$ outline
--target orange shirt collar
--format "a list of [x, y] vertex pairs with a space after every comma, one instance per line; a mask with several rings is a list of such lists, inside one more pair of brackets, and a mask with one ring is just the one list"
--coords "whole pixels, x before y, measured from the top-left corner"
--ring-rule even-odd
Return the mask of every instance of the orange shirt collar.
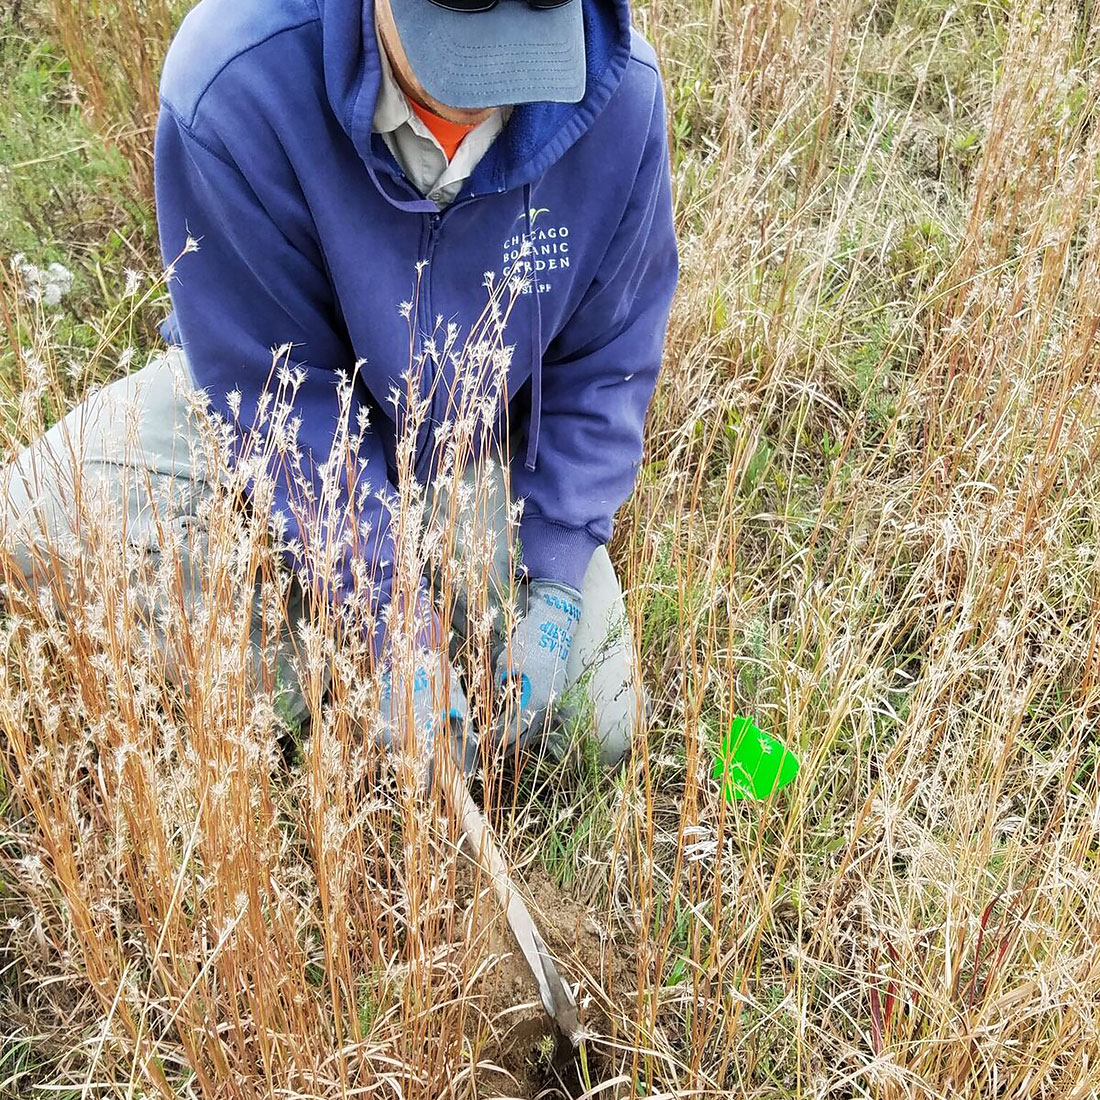
[[453, 158], [464, 138], [477, 126], [454, 123], [441, 118], [409, 98], [410, 106], [440, 144], [449, 163]]

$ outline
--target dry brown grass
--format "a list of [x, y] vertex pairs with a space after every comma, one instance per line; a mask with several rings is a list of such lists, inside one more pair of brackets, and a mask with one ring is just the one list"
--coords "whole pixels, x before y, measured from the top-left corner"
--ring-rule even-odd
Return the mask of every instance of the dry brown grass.
[[184, 11], [192, 5], [190, 0], [45, 0], [52, 31], [68, 59], [81, 100], [98, 129], [109, 143], [118, 147], [131, 166], [138, 195], [151, 202], [153, 194], [153, 134], [158, 106], [158, 82], [164, 51]]
[[[573, 967], [593, 1021], [588, 1072], [625, 1096], [1094, 1097], [1100, 1053], [1100, 781], [1095, 727], [1100, 699], [1100, 419], [1097, 21], [1091, 7], [769, 4], [740, 8], [654, 1], [639, 16], [661, 48], [669, 81], [684, 272], [640, 483], [614, 538], [655, 711], [650, 737], [618, 780], [578, 767], [512, 788], [488, 776], [489, 813], [517, 865], [583, 900], [627, 984]], [[66, 1085], [74, 1096], [488, 1096], [507, 1087], [482, 1069], [507, 1018], [490, 995], [494, 947], [467, 918], [448, 816], [400, 771], [391, 787], [372, 783], [353, 727], [374, 705], [361, 654], [335, 647], [323, 615], [308, 634], [314, 696], [333, 669], [336, 699], [295, 760], [282, 762], [275, 704], [248, 691], [240, 643], [248, 576], [262, 565], [275, 618], [283, 585], [260, 528], [226, 505], [211, 511], [219, 617], [167, 621], [202, 690], [179, 694], [150, 655], [111, 542], [93, 548], [74, 626], [53, 604], [25, 604], [4, 624], [0, 700], [10, 787], [2, 855], [11, 1037], [28, 1041], [20, 1081]], [[752, 713], [802, 756], [800, 780], [770, 804], [724, 803], [709, 770], [714, 747], [733, 714]], [[457, 515], [444, 516], [425, 541], [415, 494], [403, 503], [402, 575], [410, 585], [427, 558], [445, 567]], [[19, 320], [28, 387], [58, 384], [47, 327]], [[47, 400], [26, 401], [8, 446], [31, 436]]]

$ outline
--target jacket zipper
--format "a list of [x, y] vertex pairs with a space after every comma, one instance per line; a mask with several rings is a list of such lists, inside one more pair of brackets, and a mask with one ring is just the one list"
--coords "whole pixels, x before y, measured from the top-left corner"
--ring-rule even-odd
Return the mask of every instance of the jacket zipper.
[[[433, 330], [431, 291], [434, 257], [443, 215], [437, 212], [426, 216], [427, 222], [427, 234], [422, 248], [421, 261], [424, 265], [423, 274], [418, 293], [418, 322], [422, 340], [429, 339]], [[423, 370], [420, 382], [421, 397], [428, 391], [432, 392], [426, 421], [421, 428], [421, 437], [414, 466], [415, 475], [420, 478], [426, 473], [425, 462], [430, 460], [430, 445], [434, 430], [434, 422], [439, 388], [437, 378], [438, 372], [425, 353]]]
[[[471, 195], [460, 201], [454, 202], [441, 212], [426, 214], [427, 232], [421, 251], [421, 262], [425, 263], [424, 276], [419, 289], [417, 314], [421, 332], [425, 339], [432, 333], [434, 326], [431, 290], [434, 257], [443, 222], [454, 211], [477, 201], [482, 195]], [[422, 396], [428, 388], [432, 392], [427, 421], [423, 427], [414, 465], [414, 475], [422, 481], [428, 471], [431, 459], [431, 446], [437, 413], [446, 399], [437, 377], [438, 371], [434, 371], [428, 376], [428, 361], [425, 356], [425, 375], [421, 379], [420, 391]]]

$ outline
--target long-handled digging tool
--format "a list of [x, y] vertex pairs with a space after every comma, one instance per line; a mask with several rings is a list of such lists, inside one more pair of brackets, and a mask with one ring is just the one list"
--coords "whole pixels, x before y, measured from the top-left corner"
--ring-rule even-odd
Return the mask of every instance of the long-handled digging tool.
[[459, 768], [450, 761], [441, 769], [444, 793], [455, 815], [468, 852], [489, 874], [499, 901], [505, 910], [506, 918], [537, 984], [542, 1005], [560, 1032], [559, 1054], [563, 1054], [566, 1040], [570, 1051], [579, 1044], [582, 1033], [576, 1001], [561, 977], [528, 909], [510, 877], [503, 855], [473, 798]]

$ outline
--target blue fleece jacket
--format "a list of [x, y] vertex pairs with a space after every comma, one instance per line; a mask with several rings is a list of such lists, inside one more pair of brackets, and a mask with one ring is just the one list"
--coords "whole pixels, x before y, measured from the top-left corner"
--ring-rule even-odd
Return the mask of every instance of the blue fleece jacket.
[[[588, 87], [581, 103], [520, 105], [451, 206], [441, 213], [410, 186], [371, 124], [380, 76], [371, 0], [203, 0], [185, 20], [165, 63], [156, 147], [156, 194], [163, 255], [171, 265], [192, 237], [200, 247], [179, 259], [170, 288], [175, 313], [165, 327], [166, 338], [184, 345], [196, 385], [206, 391], [215, 410], [232, 419], [231, 392], [240, 394], [240, 440], [248, 439], [259, 397], [271, 379], [272, 349], [291, 345], [290, 360], [300, 371], [298, 444], [306, 459], [294, 478], [320, 482], [315, 469], [332, 453], [339, 409], [337, 380], [352, 380], [355, 416], [365, 413], [369, 425], [358, 452], [370, 490], [359, 518], [366, 537], [348, 541], [340, 587], [350, 588], [352, 554], [365, 557], [381, 604], [388, 601], [393, 567], [386, 499], [396, 477], [394, 385], [410, 364], [410, 325], [398, 304], [413, 300], [413, 355], [442, 318], [467, 331], [486, 304], [485, 273], [500, 277], [512, 267], [525, 234], [532, 239], [533, 283], [510, 312], [504, 340], [514, 348], [500, 424], [509, 424], [512, 490], [526, 501], [519, 533], [528, 574], [580, 586], [592, 552], [609, 538], [613, 514], [631, 491], [642, 450], [643, 423], [654, 389], [677, 271], [662, 90], [653, 50], [631, 30], [627, 0], [584, 0]], [[429, 358], [422, 385], [432, 410], [416, 447], [416, 477], [427, 482], [434, 468], [434, 431], [446, 417], [454, 365]], [[296, 566], [307, 573], [312, 533], [300, 529], [300, 485], [279, 469], [276, 502]]]

